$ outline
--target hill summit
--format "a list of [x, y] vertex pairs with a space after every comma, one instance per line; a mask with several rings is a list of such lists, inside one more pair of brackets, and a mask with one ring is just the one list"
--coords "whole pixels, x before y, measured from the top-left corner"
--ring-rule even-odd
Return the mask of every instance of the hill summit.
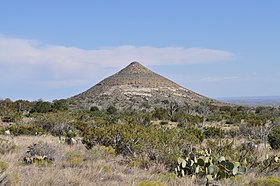
[[105, 79], [86, 91], [73, 97], [69, 98], [71, 105], [77, 108], [89, 108], [93, 106], [96, 106], [100, 108], [107, 108], [111, 106], [122, 109], [140, 109], [154, 107], [160, 107], [169, 102], [174, 102], [181, 106], [188, 104], [194, 106], [203, 102], [214, 103], [214, 104], [219, 102], [203, 96], [182, 87], [168, 79], [160, 75], [153, 72], [139, 63], [140, 62], [132, 62], [126, 67], [115, 74]]

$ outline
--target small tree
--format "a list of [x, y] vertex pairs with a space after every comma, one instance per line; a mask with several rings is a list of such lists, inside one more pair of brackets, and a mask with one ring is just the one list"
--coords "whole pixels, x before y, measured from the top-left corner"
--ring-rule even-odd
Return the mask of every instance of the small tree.
[[277, 126], [271, 130], [271, 131], [268, 136], [268, 141], [270, 145], [272, 148], [273, 149], [280, 149], [280, 125]]
[[50, 102], [44, 101], [39, 101], [37, 102], [36, 102], [34, 106], [31, 110], [30, 112], [33, 113], [33, 112], [42, 113], [46, 113], [52, 111], [52, 104]]
[[68, 106], [69, 107], [66, 99], [61, 99], [59, 100], [55, 100], [53, 101], [53, 105], [52, 106], [54, 110], [65, 110], [63, 111], [68, 110]]

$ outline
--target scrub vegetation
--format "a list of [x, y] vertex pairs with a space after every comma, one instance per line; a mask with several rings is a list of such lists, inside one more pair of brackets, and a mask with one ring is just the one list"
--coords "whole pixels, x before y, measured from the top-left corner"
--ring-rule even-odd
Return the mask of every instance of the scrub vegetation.
[[57, 100], [50, 102], [40, 100], [32, 102], [23, 100], [13, 101], [6, 99], [0, 101], [0, 185], [271, 185], [280, 183], [280, 107], [263, 107], [223, 106], [211, 105], [208, 101], [195, 106], [190, 105], [171, 107], [162, 107], [137, 110], [120, 110], [111, 105], [106, 108], [93, 107], [87, 110], [70, 110], [68, 100]]

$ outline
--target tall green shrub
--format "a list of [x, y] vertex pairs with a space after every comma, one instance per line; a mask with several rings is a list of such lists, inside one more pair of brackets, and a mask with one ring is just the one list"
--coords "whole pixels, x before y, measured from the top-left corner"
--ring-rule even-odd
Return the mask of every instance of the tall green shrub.
[[269, 143], [273, 149], [280, 149], [280, 125], [276, 126], [275, 129], [274, 127], [270, 133], [269, 132], [268, 139]]

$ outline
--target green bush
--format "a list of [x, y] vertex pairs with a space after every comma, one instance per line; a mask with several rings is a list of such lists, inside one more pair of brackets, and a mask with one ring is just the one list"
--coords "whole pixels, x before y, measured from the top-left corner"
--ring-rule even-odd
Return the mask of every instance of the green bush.
[[96, 106], [94, 106], [90, 108], [91, 113], [92, 112], [99, 111], [99, 108]]
[[181, 120], [178, 125], [178, 127], [184, 127], [188, 128], [191, 125], [195, 125], [201, 123], [202, 123], [204, 118], [203, 117], [194, 115], [186, 114], [184, 120]]
[[267, 121], [268, 120], [273, 118], [271, 118], [272, 116], [256, 115], [247, 115], [245, 121], [250, 125], [256, 127], [260, 126], [264, 126]]
[[186, 129], [185, 127], [185, 132], [186, 132], [190, 135], [196, 136], [194, 137], [197, 139], [199, 140], [195, 142], [196, 144], [200, 142], [201, 143], [204, 139], [204, 135], [203, 133], [197, 126], [193, 125], [189, 125]]
[[65, 134], [70, 130], [74, 131], [74, 125], [73, 127], [70, 123], [71, 120], [73, 120], [74, 116], [72, 116], [70, 112], [65, 112], [59, 111], [61, 112], [52, 113], [48, 113], [40, 114], [36, 115], [34, 120], [33, 121], [34, 125], [55, 136], [67, 135]]
[[66, 99], [62, 99], [58, 100], [54, 100], [52, 106], [53, 110], [57, 111], [61, 110], [59, 111], [64, 111], [69, 109], [69, 107], [68, 103]]
[[274, 128], [272, 130], [269, 134], [268, 136], [268, 140], [270, 145], [273, 149], [280, 149], [280, 125], [279, 125]]
[[206, 138], [224, 138], [224, 132], [221, 128], [212, 126], [210, 127], [204, 127], [203, 134], [204, 134]]
[[109, 106], [106, 111], [107, 111], [108, 114], [112, 115], [116, 114], [118, 110], [116, 110], [118, 109], [113, 106]]
[[53, 110], [52, 105], [52, 103], [45, 101], [38, 101], [38, 103], [37, 101], [32, 109], [31, 109], [30, 113], [35, 113], [33, 112], [38, 113], [44, 113], [51, 112]]
[[153, 111], [152, 117], [153, 119], [164, 120], [168, 120], [169, 118], [168, 111], [166, 109], [162, 108], [155, 108], [154, 113]]
[[10, 125], [12, 126], [5, 127], [4, 130], [9, 130], [11, 134], [16, 135], [14, 136], [25, 135], [32, 135], [41, 134], [45, 132], [43, 129], [35, 126], [31, 126], [19, 125]]
[[18, 112], [10, 112], [10, 113], [6, 115], [1, 118], [2, 122], [16, 122], [21, 120], [22, 118], [22, 113]]
[[183, 122], [186, 118], [186, 114], [185, 113], [181, 111], [178, 111], [174, 113], [173, 114], [171, 117], [171, 121], [174, 122]]
[[166, 165], [170, 169], [174, 168], [176, 163], [176, 159], [181, 153], [182, 147], [190, 143], [195, 144], [200, 142], [202, 137], [201, 131], [193, 127], [188, 129], [184, 128], [183, 129], [177, 128], [168, 129], [159, 127], [159, 128], [152, 126], [147, 127], [140, 125], [130, 124], [132, 125], [124, 124], [114, 124], [109, 126], [97, 127], [92, 127], [87, 129], [87, 131], [84, 131], [84, 136], [82, 141], [88, 149], [90, 149], [97, 145], [112, 146], [116, 150], [116, 154], [121, 154], [133, 158], [138, 158], [140, 162], [144, 162], [151, 161], [158, 163], [162, 163]]

